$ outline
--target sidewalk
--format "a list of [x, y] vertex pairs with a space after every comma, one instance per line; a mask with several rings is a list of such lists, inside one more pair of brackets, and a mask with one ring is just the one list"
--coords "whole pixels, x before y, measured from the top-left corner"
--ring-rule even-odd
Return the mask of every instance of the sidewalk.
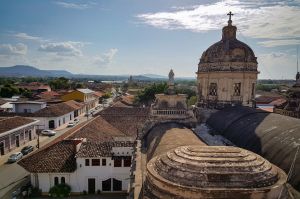
[[[56, 135], [51, 137], [40, 135], [39, 138], [40, 144], [40, 148], [50, 142], [56, 138], [60, 136], [69, 130], [73, 128], [77, 128], [75, 127], [88, 119], [82, 115], [77, 117], [80, 120], [78, 124], [73, 127], [69, 128], [67, 127], [68, 123], [65, 124], [53, 130], [58, 133]], [[19, 152], [21, 151], [23, 147], [30, 145], [34, 147], [34, 151], [38, 149], [36, 148], [37, 144], [37, 139], [35, 139], [33, 140], [28, 142], [23, 145], [20, 145], [20, 147], [18, 147], [12, 150], [4, 155], [0, 156], [0, 166], [6, 163], [10, 155], [14, 153]], [[91, 118], [93, 117], [89, 117], [89, 121]], [[24, 157], [26, 157], [25, 155]]]
[[[37, 147], [37, 139], [35, 139], [33, 140], [28, 142], [23, 145], [20, 145], [20, 147], [18, 147], [12, 150], [4, 155], [3, 154], [0, 158], [0, 166], [6, 163], [10, 155], [14, 153], [19, 152], [21, 151], [23, 147], [30, 145], [34, 147], [34, 150], [37, 150], [36, 145]], [[41, 136], [39, 137], [40, 141], [40, 147], [42, 143], [46, 141], [48, 137], [44, 136]]]

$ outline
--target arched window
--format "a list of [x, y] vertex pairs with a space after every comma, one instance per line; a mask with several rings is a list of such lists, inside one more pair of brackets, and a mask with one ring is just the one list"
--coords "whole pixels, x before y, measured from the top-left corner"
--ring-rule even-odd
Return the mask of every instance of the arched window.
[[241, 94], [241, 83], [234, 83], [234, 91], [233, 95], [236, 96], [240, 96]]
[[209, 95], [213, 96], [217, 96], [217, 83], [210, 83], [209, 90]]
[[65, 184], [65, 177], [61, 177], [61, 184]]
[[54, 179], [54, 185], [58, 185], [59, 183], [59, 179], [60, 178], [56, 177]]

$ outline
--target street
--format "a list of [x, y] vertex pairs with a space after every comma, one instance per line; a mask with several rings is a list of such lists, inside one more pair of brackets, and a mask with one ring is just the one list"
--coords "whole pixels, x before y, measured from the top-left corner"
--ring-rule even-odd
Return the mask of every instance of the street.
[[[37, 144], [37, 140], [33, 140], [5, 155], [0, 157], [0, 198], [11, 198], [12, 192], [22, 185], [22, 182], [24, 182], [28, 179], [25, 178], [30, 174], [28, 172], [16, 163], [8, 164], [6, 162], [10, 154], [14, 152], [20, 151], [24, 146], [29, 145], [36, 146]], [[40, 148], [45, 145], [57, 138], [63, 135], [64, 133], [73, 128], [76, 128], [77, 125], [82, 123], [93, 118], [91, 117], [93, 116], [85, 117], [83, 115], [78, 117], [79, 119], [80, 120], [78, 124], [71, 128], [66, 127], [67, 124], [57, 129], [55, 129], [56, 133], [56, 135], [51, 137], [45, 136], [40, 135], [39, 139], [40, 141]], [[102, 107], [97, 110], [95, 110], [95, 114], [103, 109]], [[35, 150], [39, 150], [36, 147]]]
[[[11, 199], [12, 194], [17, 188], [22, 186], [26, 182], [30, 179], [28, 177], [29, 173], [16, 163], [8, 164], [6, 162], [8, 158], [12, 153], [20, 151], [23, 147], [27, 145], [36, 146], [37, 144], [37, 140], [33, 140], [29, 142], [3, 156], [0, 157], [0, 198], [3, 199], [8, 198], [6, 199]], [[67, 127], [67, 124], [55, 129], [56, 135], [51, 137], [39, 135], [40, 148], [61, 136], [72, 128], [76, 128], [80, 124], [84, 122], [93, 118], [93, 116], [86, 117], [83, 115], [77, 117], [79, 120], [78, 124], [73, 127]], [[108, 98], [105, 106], [100, 104], [98, 109], [94, 109], [93, 115], [101, 111], [105, 107], [112, 105], [115, 95], [114, 93], [112, 98]], [[34, 151], [38, 150], [36, 147]]]

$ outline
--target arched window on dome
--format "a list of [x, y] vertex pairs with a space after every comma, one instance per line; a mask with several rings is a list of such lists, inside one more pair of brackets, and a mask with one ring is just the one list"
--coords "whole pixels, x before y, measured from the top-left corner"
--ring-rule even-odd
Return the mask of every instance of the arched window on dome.
[[217, 96], [217, 83], [210, 83], [209, 90], [209, 95], [213, 96]]

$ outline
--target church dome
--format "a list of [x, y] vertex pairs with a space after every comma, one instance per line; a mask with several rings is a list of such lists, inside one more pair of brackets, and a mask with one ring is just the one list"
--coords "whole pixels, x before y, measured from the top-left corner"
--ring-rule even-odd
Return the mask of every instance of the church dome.
[[[148, 187], [157, 198], [248, 198], [257, 191], [261, 194], [265, 192], [268, 194], [272, 192], [271, 189], [275, 187], [277, 188], [285, 182], [286, 176], [283, 171], [276, 167], [260, 156], [251, 152], [237, 147], [221, 146], [203, 146], [194, 145], [190, 146], [181, 146], [162, 155], [152, 158], [147, 165], [147, 179]], [[165, 195], [168, 191], [171, 195]], [[265, 194], [264, 198], [268, 198]]]
[[234, 27], [232, 24], [231, 17], [228, 22], [228, 26], [225, 26], [222, 31], [222, 40], [212, 45], [205, 51], [203, 53], [201, 57], [199, 65], [200, 64], [206, 63], [229, 62], [244, 62], [257, 63], [257, 59], [252, 49], [246, 44], [240, 41], [236, 38], [236, 33], [237, 29], [235, 25]]

